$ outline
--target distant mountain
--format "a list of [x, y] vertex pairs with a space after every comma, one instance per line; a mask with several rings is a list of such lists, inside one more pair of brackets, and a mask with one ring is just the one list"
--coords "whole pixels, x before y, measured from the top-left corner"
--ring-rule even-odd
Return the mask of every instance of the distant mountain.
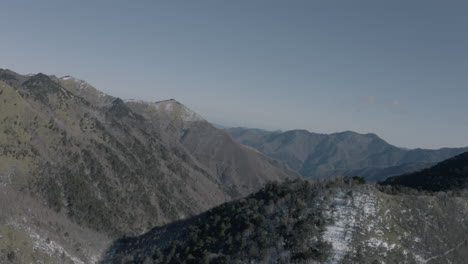
[[426, 168], [431, 166], [434, 163], [420, 163], [416, 162], [414, 163], [405, 163], [405, 164], [382, 168], [370, 167], [359, 169], [355, 169], [345, 173], [346, 176], [361, 176], [370, 181], [376, 182], [386, 178], [393, 175], [399, 175], [407, 173], [415, 172]]
[[373, 185], [364, 183], [358, 179], [337, 179], [314, 182], [297, 181], [280, 184], [270, 184], [258, 192], [240, 200], [224, 204], [195, 217], [156, 228], [140, 236], [123, 238], [114, 242], [101, 263], [294, 263], [464, 263], [468, 255], [468, 243], [466, 237], [468, 230], [468, 201], [466, 197], [448, 197], [442, 198], [427, 196], [390, 195], [381, 192]]
[[213, 126], [219, 129], [226, 129], [230, 127], [223, 125], [216, 123], [211, 123]]
[[[0, 185], [34, 197], [53, 211], [67, 218], [75, 225], [92, 230], [97, 234], [115, 237], [122, 235], [138, 234], [150, 228], [199, 213], [219, 204], [254, 192], [270, 181], [281, 181], [288, 178], [299, 178], [298, 174], [290, 170], [284, 165], [248, 147], [235, 142], [223, 131], [215, 128], [198, 115], [174, 100], [152, 103], [122, 100], [102, 93], [86, 82], [69, 76], [60, 78], [43, 74], [24, 76], [9, 70], [0, 70]], [[0, 225], [14, 220], [0, 218]], [[26, 228], [37, 228], [27, 223]]]
[[236, 141], [254, 148], [266, 155], [284, 162], [292, 169], [298, 172], [307, 179], [327, 178], [337, 176], [351, 176], [358, 175], [374, 181], [382, 180], [387, 177], [415, 171], [428, 167], [438, 162], [464, 152], [468, 151], [468, 147], [464, 148], [445, 148], [437, 150], [414, 149], [410, 150], [396, 147], [389, 144], [374, 134], [360, 134], [349, 131], [331, 134], [322, 134], [312, 133], [305, 130], [294, 130], [283, 132], [276, 131], [272, 132], [257, 129], [239, 128], [230, 128], [225, 129]]
[[468, 189], [468, 152], [467, 152], [454, 157], [439, 163], [432, 167], [413, 173], [390, 177], [381, 183], [383, 185], [403, 186], [428, 191], [446, 191]]

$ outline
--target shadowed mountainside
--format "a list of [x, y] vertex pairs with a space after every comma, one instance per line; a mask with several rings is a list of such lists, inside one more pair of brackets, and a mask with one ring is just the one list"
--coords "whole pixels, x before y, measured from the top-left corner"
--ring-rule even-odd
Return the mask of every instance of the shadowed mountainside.
[[421, 190], [436, 192], [443, 191], [450, 191], [466, 189], [468, 188], [468, 152], [466, 152], [439, 163], [432, 167], [413, 173], [390, 177], [381, 183], [383, 185], [404, 186]]
[[296, 263], [463, 263], [468, 255], [468, 241], [465, 235], [468, 230], [468, 205], [467, 198], [457, 197], [448, 197], [397, 195], [390, 195], [379, 191], [374, 185], [365, 183], [362, 178], [340, 178], [332, 180], [324, 180], [316, 182], [296, 181], [279, 184], [271, 184], [246, 198], [221, 205], [207, 212], [189, 219], [156, 228], [140, 236], [123, 238], [115, 242], [108, 251], [102, 263]]

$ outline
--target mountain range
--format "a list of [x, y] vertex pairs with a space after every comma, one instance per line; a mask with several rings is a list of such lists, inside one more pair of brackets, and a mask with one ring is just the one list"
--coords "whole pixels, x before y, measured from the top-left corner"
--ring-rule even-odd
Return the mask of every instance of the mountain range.
[[278, 131], [267, 131], [258, 129], [240, 128], [226, 128], [225, 130], [238, 142], [254, 148], [266, 155], [286, 163], [289, 167], [308, 179], [316, 179], [340, 176], [361, 176], [372, 181], [379, 181], [391, 176], [417, 171], [431, 166], [436, 163], [467, 151], [468, 147], [462, 148], [444, 148], [436, 150], [399, 148], [388, 143], [374, 134], [360, 134], [352, 131], [330, 134], [324, 134], [312, 133], [306, 130], [293, 130], [284, 132]]
[[468, 240], [465, 235], [468, 231], [468, 151], [421, 171], [391, 177], [378, 184], [369, 183], [360, 176], [310, 181], [298, 180], [269, 184], [259, 191], [243, 199], [224, 204], [197, 216], [156, 228], [141, 236], [123, 238], [114, 242], [107, 252], [102, 263], [313, 263], [464, 263], [468, 255]]
[[[52, 212], [68, 221], [61, 226], [79, 226], [111, 239], [124, 235], [139, 234], [155, 226], [188, 217], [230, 200], [242, 197], [259, 189], [267, 182], [300, 177], [280, 162], [267, 157], [256, 151], [233, 141], [229, 135], [213, 126], [183, 105], [174, 100], [150, 103], [135, 101], [126, 101], [104, 94], [85, 82], [69, 76], [60, 78], [43, 74], [21, 75], [9, 70], [0, 70], [0, 186], [9, 192], [25, 195], [43, 205], [44, 210]], [[41, 241], [40, 233], [48, 235], [47, 226], [60, 224], [33, 225], [33, 219], [37, 219], [36, 215], [23, 216], [26, 220], [11, 219], [15, 214], [2, 220], [1, 236], [7, 236], [5, 232], [12, 229], [23, 236], [29, 235], [33, 241]], [[71, 237], [75, 232], [61, 230], [58, 240], [69, 241], [71, 246], [64, 249], [64, 260], [70, 260], [77, 248], [83, 251], [90, 247], [76, 245], [80, 237]], [[92, 249], [85, 259], [86, 264], [94, 258]], [[20, 222], [25, 224], [13, 227], [7, 223]]]
[[[175, 99], [152, 102], [125, 100], [102, 93], [88, 83], [70, 76], [59, 77], [43, 74], [22, 75], [9, 70], [0, 70], [0, 263], [68, 263], [72, 264], [103, 263], [412, 263], [463, 263], [468, 256], [468, 242], [465, 235], [468, 231], [467, 157], [467, 149], [409, 150], [393, 146], [373, 134], [360, 134], [350, 131], [327, 135], [298, 130], [286, 132], [239, 128], [217, 128]], [[402, 174], [377, 183], [365, 180], [377, 181], [396, 174]]]

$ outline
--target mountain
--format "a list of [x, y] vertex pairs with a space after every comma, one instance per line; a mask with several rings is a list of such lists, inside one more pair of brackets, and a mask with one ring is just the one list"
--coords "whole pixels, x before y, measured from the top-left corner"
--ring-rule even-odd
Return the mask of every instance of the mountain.
[[468, 187], [468, 152], [464, 153], [439, 163], [432, 167], [413, 173], [390, 177], [381, 183], [383, 185], [404, 186], [421, 190], [436, 192], [445, 191], [453, 191], [467, 189]]
[[354, 169], [346, 172], [346, 176], [357, 175], [361, 175], [366, 179], [370, 181], [377, 182], [388, 177], [392, 177], [392, 175], [399, 175], [419, 171], [431, 166], [431, 165], [435, 163], [429, 163], [416, 162], [412, 163], [405, 163], [405, 164], [388, 167], [379, 168], [373, 167], [368, 167], [360, 169]]
[[36, 198], [6, 186], [0, 186], [0, 263], [11, 264], [36, 263], [61, 264], [74, 264], [97, 263], [107, 248], [111, 244], [112, 240], [109, 236], [100, 233], [73, 222], [68, 217], [53, 210]]
[[271, 132], [257, 129], [239, 128], [224, 129], [238, 142], [252, 147], [266, 155], [284, 162], [292, 169], [298, 172], [304, 177], [310, 179], [327, 178], [337, 176], [353, 176], [358, 175], [374, 181], [378, 181], [390, 176], [398, 175], [402, 173], [412, 172], [429, 167], [443, 160], [464, 152], [468, 151], [468, 147], [464, 148], [446, 148], [435, 150], [415, 149], [411, 150], [396, 147], [389, 144], [374, 134], [360, 134], [349, 131], [331, 134], [322, 134], [312, 133], [305, 130], [293, 130], [284, 132], [278, 131]]
[[437, 162], [443, 157], [451, 157], [464, 149], [406, 150], [392, 146], [375, 135], [346, 132], [327, 135], [310, 133], [304, 130], [271, 132], [262, 130], [228, 129], [231, 135], [215, 127], [183, 104], [173, 99], [155, 102], [124, 100], [103, 93], [84, 81], [69, 76], [59, 77], [44, 74], [22, 75], [9, 70], [0, 70], [0, 263], [201, 263], [408, 263], [463, 263], [467, 257], [468, 201], [466, 197], [466, 153], [419, 172], [389, 179], [385, 183], [446, 193], [435, 193], [369, 183], [359, 177], [304, 181], [292, 168], [311, 178], [329, 177], [335, 175], [363, 175], [376, 180], [383, 174], [394, 174], [423, 168]]
[[[234, 142], [224, 131], [216, 129], [202, 118], [174, 100], [153, 103], [126, 101], [104, 94], [85, 82], [69, 76], [60, 78], [39, 73], [35, 75], [21, 75], [9, 70], [0, 70], [0, 185], [24, 195], [33, 197], [44, 211], [63, 217], [72, 225], [90, 230], [97, 235], [114, 238], [124, 235], [140, 234], [150, 228], [194, 215], [222, 203], [254, 192], [270, 181], [278, 181], [299, 176], [282, 164], [250, 148]], [[18, 229], [7, 223], [18, 221], [10, 217], [2, 218], [0, 223], [28, 235], [33, 239], [40, 228], [31, 224], [34, 218], [25, 216], [28, 224]], [[89, 261], [76, 256], [81, 261], [89, 264]]]
[[172, 99], [153, 103], [138, 101], [127, 101], [127, 105], [135, 112], [140, 114], [148, 121], [158, 125], [162, 136], [167, 142], [177, 142], [207, 170], [213, 174], [222, 184], [232, 190], [237, 197], [244, 196], [257, 190], [261, 186], [271, 181], [279, 181], [289, 178], [301, 177], [290, 170], [285, 165], [235, 141], [224, 131], [216, 128], [197, 114], [175, 100]]
[[468, 255], [468, 241], [465, 235], [468, 231], [468, 199], [464, 197], [442, 197], [419, 195], [391, 195], [380, 191], [376, 186], [356, 177], [310, 182], [297, 180], [280, 184], [270, 184], [258, 192], [242, 199], [224, 204], [197, 216], [156, 228], [140, 236], [123, 238], [113, 243], [102, 262], [107, 263], [464, 263]]

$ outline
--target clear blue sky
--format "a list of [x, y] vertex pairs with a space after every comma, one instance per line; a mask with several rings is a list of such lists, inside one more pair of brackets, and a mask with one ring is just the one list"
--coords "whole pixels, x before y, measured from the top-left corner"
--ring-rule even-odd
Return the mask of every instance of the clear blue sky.
[[396, 0], [341, 1], [329, 0], [283, 0], [143, 1], [73, 1], [69, 0], [41, 1], [5, 0], [0, 9], [0, 68], [9, 68], [20, 73], [42, 72], [60, 76], [69, 74], [87, 81], [102, 91], [115, 96], [153, 101], [170, 98], [179, 100], [209, 120], [220, 124], [285, 130], [299, 128], [325, 133], [351, 130], [364, 133], [373, 132], [397, 146], [430, 148], [468, 146], [468, 1]]

